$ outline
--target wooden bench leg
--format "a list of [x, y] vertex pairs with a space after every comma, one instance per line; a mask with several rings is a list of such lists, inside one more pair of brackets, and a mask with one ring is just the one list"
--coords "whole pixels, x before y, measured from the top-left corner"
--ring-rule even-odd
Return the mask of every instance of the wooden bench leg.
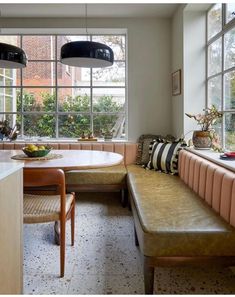
[[125, 189], [121, 189], [121, 203], [123, 207], [126, 207], [128, 204], [128, 191]]
[[150, 266], [149, 267], [149, 262], [148, 258], [144, 256], [144, 278], [145, 294], [153, 294], [154, 292], [154, 267]]
[[135, 244], [138, 248], [139, 244], [139, 243], [137, 235], [135, 225], [134, 228], [134, 234], [135, 240]]

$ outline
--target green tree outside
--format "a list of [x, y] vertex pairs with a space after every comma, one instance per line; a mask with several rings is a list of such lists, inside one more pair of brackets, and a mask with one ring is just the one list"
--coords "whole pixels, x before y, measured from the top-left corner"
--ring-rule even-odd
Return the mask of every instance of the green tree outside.
[[[56, 137], [55, 133], [56, 129], [56, 122], [55, 115], [51, 114], [56, 110], [56, 96], [43, 91], [40, 95], [42, 101], [38, 101], [33, 94], [28, 93], [24, 93], [22, 97], [23, 105], [23, 111], [28, 113], [24, 115], [23, 124], [24, 135], [31, 136], [38, 136], [43, 137], [47, 136], [52, 137]], [[70, 138], [77, 138], [81, 136], [83, 132], [88, 133], [91, 131], [91, 125], [89, 111], [90, 113], [90, 99], [88, 95], [80, 96], [68, 96], [64, 102], [58, 102], [58, 111], [65, 113], [58, 116], [58, 125], [59, 137]], [[111, 130], [118, 118], [118, 114], [104, 115], [105, 112], [117, 113], [122, 111], [122, 105], [113, 100], [113, 96], [101, 96], [94, 102], [93, 111], [98, 113], [94, 117], [94, 135], [98, 137], [101, 136], [101, 130]], [[17, 111], [21, 110], [21, 98], [20, 93], [17, 96]], [[20, 123], [20, 114], [17, 119], [17, 122]], [[29, 113], [31, 112], [37, 112], [37, 114]], [[88, 114], [81, 114], [82, 112]]]

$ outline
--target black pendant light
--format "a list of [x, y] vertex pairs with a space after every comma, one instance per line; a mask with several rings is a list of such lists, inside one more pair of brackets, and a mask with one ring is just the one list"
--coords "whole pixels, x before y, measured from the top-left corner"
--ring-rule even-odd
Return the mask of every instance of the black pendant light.
[[[70, 42], [62, 46], [61, 51], [61, 63], [71, 66], [80, 67], [91, 68], [89, 67], [95, 68], [99, 68], [111, 66], [113, 63], [114, 57], [113, 50], [108, 46], [104, 44], [96, 42], [88, 41], [73, 41], [75, 42]], [[87, 29], [87, 4], [85, 4], [86, 14], [85, 21], [86, 19], [86, 32], [88, 36]]]
[[27, 57], [24, 51], [20, 48], [9, 44], [1, 43], [0, 44], [0, 68], [10, 68], [8, 69], [22, 68], [26, 67], [27, 61]]
[[62, 46], [61, 51], [61, 62], [67, 65], [79, 67], [107, 67], [112, 65], [114, 57], [112, 49], [106, 45], [97, 42], [85, 41], [77, 41], [73, 42], [70, 42]]

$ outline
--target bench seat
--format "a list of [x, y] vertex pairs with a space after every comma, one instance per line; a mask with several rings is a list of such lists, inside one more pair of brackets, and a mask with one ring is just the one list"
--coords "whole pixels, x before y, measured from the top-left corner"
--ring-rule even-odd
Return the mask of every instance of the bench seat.
[[74, 170], [65, 172], [66, 180], [66, 184], [71, 185], [75, 184], [78, 185], [85, 185], [83, 184], [90, 185], [98, 185], [96, 184], [103, 185], [109, 185], [124, 184], [125, 182], [127, 171], [125, 165], [117, 165], [109, 167], [93, 169], [79, 170]]
[[187, 256], [191, 257], [200, 256], [231, 256], [235, 254], [235, 229], [209, 207], [205, 201], [199, 198], [197, 194], [190, 189], [179, 177], [144, 169], [137, 165], [128, 165], [128, 188], [130, 192], [132, 207], [137, 235], [141, 251], [145, 256], [164, 257], [168, 256], [173, 257]]

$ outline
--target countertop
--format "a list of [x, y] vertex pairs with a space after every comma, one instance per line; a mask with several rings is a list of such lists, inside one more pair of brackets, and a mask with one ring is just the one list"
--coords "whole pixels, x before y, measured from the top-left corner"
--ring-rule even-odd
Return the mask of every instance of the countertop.
[[23, 162], [0, 162], [0, 180], [1, 180], [15, 172], [20, 169], [23, 168], [24, 164]]

